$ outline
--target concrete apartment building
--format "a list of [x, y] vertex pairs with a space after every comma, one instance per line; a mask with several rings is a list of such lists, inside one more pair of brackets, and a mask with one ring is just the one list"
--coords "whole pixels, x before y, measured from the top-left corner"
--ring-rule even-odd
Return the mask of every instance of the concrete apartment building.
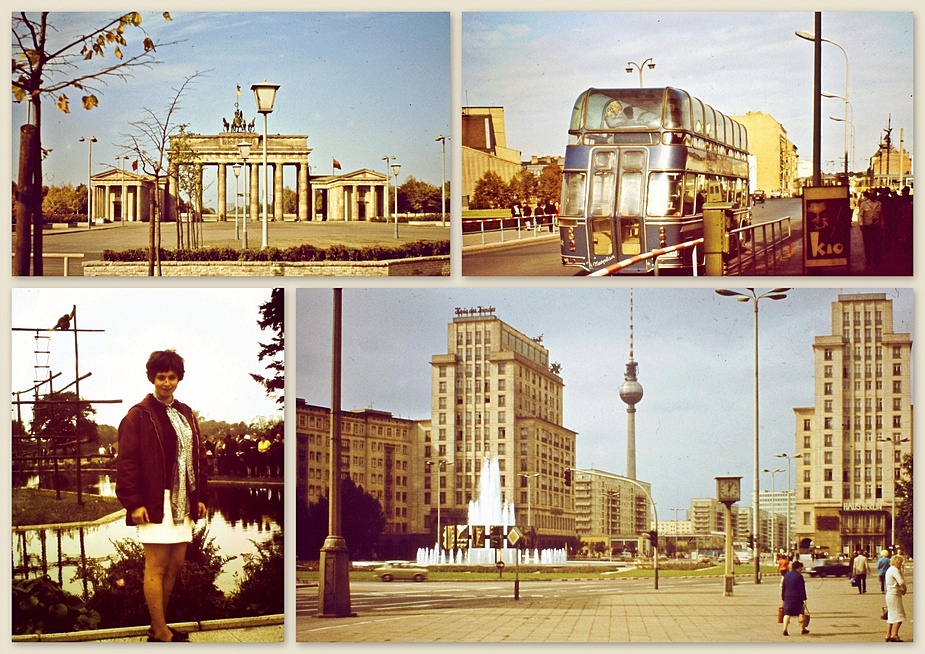
[[469, 501], [475, 499], [483, 458], [496, 457], [499, 463], [502, 498], [515, 503], [517, 524], [535, 526], [543, 548], [545, 539], [567, 538], [575, 535], [575, 515], [572, 486], [566, 486], [565, 473], [574, 469], [576, 458], [576, 433], [562, 426], [563, 381], [540, 337], [529, 337], [497, 318], [493, 307], [456, 308], [456, 316], [448, 326], [446, 353], [432, 355], [432, 416], [429, 433], [419, 455], [433, 462], [424, 474], [425, 493], [423, 506], [425, 526], [435, 525], [439, 502], [442, 522], [465, 524]]
[[651, 484], [595, 469], [578, 469], [573, 476], [575, 491], [576, 533], [587, 543], [602, 542], [611, 543], [614, 550], [648, 554], [649, 549], [644, 540], [649, 531], [655, 529], [650, 506], [646, 493], [651, 493]]
[[900, 478], [902, 458], [913, 451], [913, 413], [911, 383], [911, 334], [894, 332], [892, 302], [883, 293], [840, 295], [832, 305], [832, 334], [816, 336], [813, 346], [815, 373], [813, 406], [794, 408], [795, 420], [795, 540], [801, 552], [826, 551], [831, 555], [846, 554], [860, 548], [873, 553], [890, 545], [895, 479]]
[[771, 116], [762, 112], [749, 112], [745, 115], [731, 117], [746, 126], [748, 136], [749, 154], [755, 157], [756, 171], [756, 184], [752, 184], [751, 192], [762, 190], [769, 196], [778, 192], [785, 197], [789, 197], [795, 192], [797, 176], [797, 148], [788, 138], [786, 129]]

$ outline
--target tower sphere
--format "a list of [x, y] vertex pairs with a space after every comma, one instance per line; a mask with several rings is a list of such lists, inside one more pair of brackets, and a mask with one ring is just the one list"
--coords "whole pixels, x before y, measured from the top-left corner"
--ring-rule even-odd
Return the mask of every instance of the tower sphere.
[[620, 397], [623, 402], [629, 405], [634, 405], [642, 399], [643, 395], [643, 389], [640, 383], [634, 379], [625, 381], [621, 386], [619, 392]]

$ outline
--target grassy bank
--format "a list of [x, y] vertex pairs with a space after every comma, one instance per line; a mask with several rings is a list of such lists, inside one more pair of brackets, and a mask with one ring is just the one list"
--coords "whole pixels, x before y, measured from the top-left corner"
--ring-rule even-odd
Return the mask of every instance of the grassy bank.
[[93, 521], [120, 510], [122, 506], [116, 498], [106, 498], [85, 493], [82, 495], [83, 505], [78, 507], [76, 492], [61, 492], [61, 499], [56, 499], [56, 492], [52, 490], [28, 489], [12, 489], [12, 526], [70, 523], [74, 522]]

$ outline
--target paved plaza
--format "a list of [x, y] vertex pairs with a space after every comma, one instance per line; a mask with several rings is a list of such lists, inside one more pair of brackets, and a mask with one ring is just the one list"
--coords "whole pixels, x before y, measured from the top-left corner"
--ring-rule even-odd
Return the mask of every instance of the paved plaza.
[[[868, 594], [861, 595], [851, 588], [847, 579], [831, 578], [819, 580], [806, 577], [811, 616], [810, 633], [803, 636], [794, 621], [786, 638], [776, 618], [780, 599], [779, 578], [765, 577], [761, 585], [740, 576], [731, 597], [723, 597], [722, 578], [690, 580], [663, 577], [659, 590], [654, 590], [652, 580], [613, 579], [596, 581], [601, 591], [589, 591], [570, 581], [562, 581], [562, 591], [536, 596], [528, 582], [520, 584], [520, 599], [494, 599], [465, 608], [441, 609], [385, 609], [345, 618], [302, 617], [296, 622], [297, 641], [382, 643], [395, 642], [502, 643], [717, 643], [878, 643], [885, 646], [886, 623], [878, 618], [885, 600], [873, 575]], [[888, 644], [891, 648], [907, 646], [913, 639], [913, 617], [914, 594], [909, 571], [910, 593], [903, 599], [909, 620], [902, 626], [900, 635], [906, 643]], [[301, 589], [305, 592], [317, 592], [316, 588]]]
[[[445, 227], [439, 223], [398, 223], [399, 238], [394, 237], [394, 223], [356, 222], [268, 222], [268, 240], [269, 247], [284, 248], [307, 244], [320, 248], [340, 245], [352, 248], [377, 245], [386, 247], [420, 241], [450, 240], [449, 218]], [[69, 260], [68, 274], [72, 276], [81, 275], [81, 261], [99, 261], [104, 250], [123, 250], [147, 247], [149, 240], [149, 223], [125, 223], [63, 229], [49, 229], [43, 233], [44, 272], [46, 276], [59, 276], [63, 274], [63, 259], [60, 255], [83, 255]], [[243, 231], [239, 225], [239, 238], [235, 238], [235, 221], [215, 222], [202, 222], [202, 247], [227, 247], [240, 248]], [[258, 221], [250, 221], [247, 226], [248, 249], [260, 250], [262, 242], [262, 224]], [[175, 249], [177, 241], [175, 223], [162, 223], [161, 228], [161, 241], [163, 249]]]

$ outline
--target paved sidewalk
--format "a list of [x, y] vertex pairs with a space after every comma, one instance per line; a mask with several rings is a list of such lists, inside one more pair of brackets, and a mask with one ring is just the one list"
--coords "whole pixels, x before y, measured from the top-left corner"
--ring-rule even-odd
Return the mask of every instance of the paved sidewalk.
[[[781, 597], [778, 578], [765, 578], [762, 585], [739, 579], [732, 596], [723, 597], [722, 578], [711, 579], [712, 584], [694, 585], [666, 578], [660, 580], [660, 590], [654, 590], [651, 581], [605, 580], [613, 592], [595, 593], [571, 591], [569, 582], [562, 582], [563, 591], [538, 596], [529, 583], [520, 584], [520, 600], [498, 598], [470, 608], [439, 610], [414, 609], [378, 611], [349, 618], [302, 618], [296, 624], [296, 640], [302, 642], [438, 642], [471, 643], [532, 642], [560, 643], [595, 642], [627, 643], [648, 642], [698, 643], [703, 642], [771, 643], [782, 642], [811, 643], [857, 642], [884, 643], [887, 624], [878, 618], [885, 598], [876, 590], [860, 596], [844, 578], [817, 580], [806, 576], [811, 614], [810, 634], [801, 636], [799, 627], [792, 623], [789, 637], [783, 637], [776, 616]], [[912, 621], [914, 596], [911, 590], [903, 600], [909, 620], [902, 626], [900, 635], [907, 643], [913, 639]]]

